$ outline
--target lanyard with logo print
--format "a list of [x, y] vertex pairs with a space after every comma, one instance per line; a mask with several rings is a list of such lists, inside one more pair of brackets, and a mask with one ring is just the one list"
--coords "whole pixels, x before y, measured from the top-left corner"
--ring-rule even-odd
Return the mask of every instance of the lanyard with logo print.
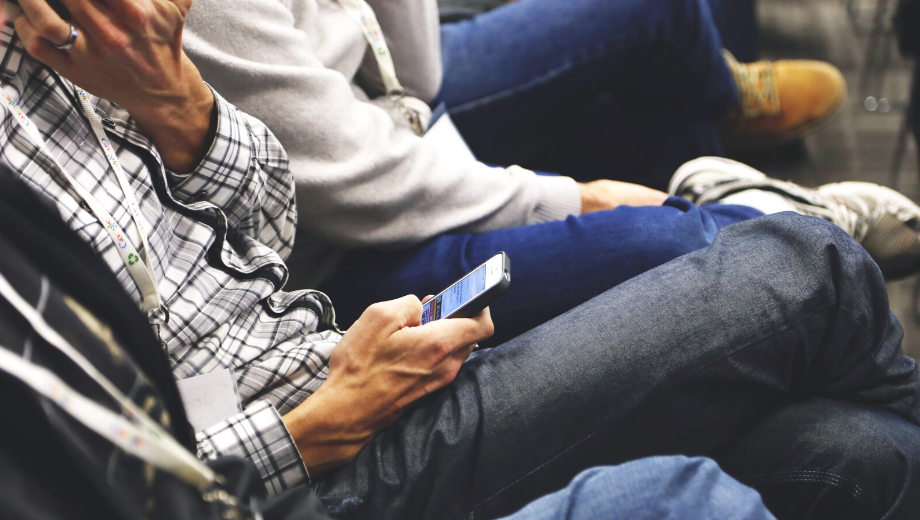
[[137, 285], [142, 295], [141, 309], [151, 316], [150, 320], [158, 329], [161, 322], [152, 318], [152, 313], [160, 309], [164, 311], [166, 322], [169, 315], [162, 300], [152, 262], [152, 254], [147, 237], [150, 227], [142, 215], [135, 195], [102, 128], [101, 121], [91, 106], [88, 94], [77, 86], [77, 93], [87, 117], [123, 192], [139, 235], [137, 239], [140, 245], [140, 251], [130, 242], [124, 230], [99, 201], [71, 175], [66, 171], [47, 146], [35, 124], [25, 114], [17, 102], [4, 92], [0, 92], [0, 100], [39, 150], [54, 164], [59, 174], [99, 221], [115, 245], [115, 249], [124, 263], [128, 272]]
[[364, 0], [337, 0], [345, 11], [360, 27], [373, 53], [378, 65], [388, 98], [396, 105], [418, 135], [423, 135], [425, 124], [422, 119], [420, 107], [410, 106], [416, 104], [424, 104], [419, 100], [405, 96], [405, 91], [397, 78], [394, 61], [372, 7]]
[[[214, 472], [181, 446], [170, 434], [157, 425], [140, 410], [140, 415], [130, 414], [123, 409], [130, 419], [116, 413], [75, 391], [48, 369], [34, 364], [0, 345], [0, 369], [31, 387], [35, 391], [55, 403], [69, 415], [119, 448], [201, 490], [210, 488], [216, 481]], [[140, 417], [148, 418], [143, 422], [139, 421]]]
[[122, 449], [200, 489], [208, 489], [216, 480], [216, 474], [176, 441], [160, 424], [155, 421], [96, 368], [84, 355], [47, 323], [42, 314], [24, 299], [0, 273], [0, 298], [12, 306], [41, 338], [68, 358], [117, 402], [122, 414], [117, 414], [73, 390], [52, 372], [0, 346], [0, 369], [15, 377], [55, 403], [75, 419]]

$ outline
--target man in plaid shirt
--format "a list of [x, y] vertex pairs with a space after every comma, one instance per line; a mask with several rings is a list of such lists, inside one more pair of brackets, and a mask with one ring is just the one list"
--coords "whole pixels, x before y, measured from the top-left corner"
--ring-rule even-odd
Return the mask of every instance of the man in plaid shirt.
[[[306, 481], [305, 468], [280, 417], [317, 389], [325, 378], [329, 356], [341, 335], [335, 330], [333, 309], [323, 294], [305, 291], [288, 294], [279, 292], [288, 275], [282, 257], [289, 253], [296, 224], [292, 179], [282, 147], [262, 124], [237, 110], [209, 89], [182, 60], [179, 65], [184, 83], [198, 87], [190, 107], [180, 106], [181, 116], [155, 114], [155, 123], [145, 127], [140, 115], [157, 108], [157, 96], [137, 91], [142, 109], [130, 112], [113, 102], [93, 97], [93, 103], [149, 223], [149, 251], [169, 318], [159, 329], [178, 379], [227, 367], [234, 369], [246, 411], [200, 436], [200, 453], [208, 458], [228, 453], [244, 453], [256, 462], [270, 490], [278, 491]], [[71, 82], [25, 54], [23, 42], [33, 43], [26, 16], [14, 26], [15, 10], [3, 29], [0, 65], [3, 92], [12, 97], [38, 127], [52, 155], [105, 206], [133, 241], [138, 232], [104, 154], [89, 128]], [[62, 183], [53, 164], [4, 110], [0, 154], [1, 160], [44, 197], [55, 203], [65, 221], [104, 258], [132, 297], [142, 299], [138, 287], [96, 218]], [[102, 63], [108, 55], [93, 53], [100, 47], [84, 29], [72, 50], [29, 48], [36, 56], [52, 53], [48, 62], [91, 92], [106, 92], [94, 85], [123, 75], [123, 62]], [[88, 60], [70, 66], [57, 64], [52, 57], [68, 58], [85, 51]], [[164, 87], [147, 76], [143, 84], [150, 90]], [[27, 15], [41, 3], [19, 2]], [[165, 318], [159, 310], [153, 318]], [[81, 41], [92, 47], [80, 49]]]
[[[316, 291], [282, 292], [296, 219], [292, 181], [283, 150], [268, 130], [209, 90], [181, 50], [181, 29], [190, 0], [62, 0], [73, 20], [44, 0], [20, 0], [0, 38], [0, 90], [9, 102], [0, 134], [0, 162], [58, 209], [65, 222], [97, 251], [138, 303], [144, 294], [110, 236], [67, 180], [70, 175], [99, 202], [137, 248], [140, 227], [89, 123], [99, 120], [147, 223], [149, 247], [139, 253], [151, 262], [164, 305], [152, 314], [178, 379], [230, 367], [237, 379], [245, 411], [198, 434], [200, 457], [239, 455], [253, 460], [272, 494], [313, 479], [316, 490], [334, 513], [343, 517], [426, 518], [494, 517], [512, 512], [538, 496], [562, 487], [582, 469], [660, 453], [712, 454], [734, 476], [749, 476], [761, 492], [784, 488], [767, 498], [783, 510], [840, 511], [865, 502], [892, 518], [920, 510], [920, 483], [902, 476], [920, 474], [920, 376], [915, 363], [900, 353], [900, 327], [888, 310], [883, 278], [865, 251], [840, 230], [823, 221], [786, 214], [726, 228], [710, 248], [671, 263], [603, 295], [564, 316], [466, 362], [475, 344], [493, 333], [488, 309], [475, 318], [443, 320], [420, 326], [421, 302], [414, 296], [371, 306], [345, 335], [338, 331], [329, 299]], [[804, 480], [845, 492], [804, 495]], [[94, 94], [82, 105], [75, 84]], [[45, 145], [29, 137], [33, 124]]]

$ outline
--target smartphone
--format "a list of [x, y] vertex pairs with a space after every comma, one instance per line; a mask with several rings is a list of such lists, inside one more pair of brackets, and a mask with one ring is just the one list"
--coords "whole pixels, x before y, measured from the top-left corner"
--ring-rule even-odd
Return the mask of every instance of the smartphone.
[[427, 302], [423, 306], [421, 324], [425, 324], [439, 319], [475, 316], [485, 308], [508, 288], [510, 284], [510, 260], [504, 252], [500, 252]]

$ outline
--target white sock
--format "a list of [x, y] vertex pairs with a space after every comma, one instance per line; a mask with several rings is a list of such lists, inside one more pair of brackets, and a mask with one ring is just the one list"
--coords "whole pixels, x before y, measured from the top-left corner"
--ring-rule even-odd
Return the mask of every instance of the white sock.
[[728, 196], [720, 200], [721, 203], [726, 204], [739, 205], [751, 207], [760, 211], [767, 215], [787, 211], [799, 212], [789, 199], [779, 194], [774, 192], [756, 189], [749, 189]]

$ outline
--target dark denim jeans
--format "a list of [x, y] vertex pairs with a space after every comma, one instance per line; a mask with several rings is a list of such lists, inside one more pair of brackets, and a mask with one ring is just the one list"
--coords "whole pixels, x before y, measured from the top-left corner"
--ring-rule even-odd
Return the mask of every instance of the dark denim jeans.
[[460, 234], [442, 235], [420, 246], [404, 251], [365, 250], [351, 253], [334, 274], [319, 287], [336, 302], [337, 320], [346, 328], [371, 304], [412, 294], [422, 296], [438, 293], [498, 252], [505, 251], [511, 259], [511, 287], [490, 307], [497, 330], [496, 335], [483, 345], [497, 345], [557, 316], [622, 282], [680, 256], [709, 245], [722, 227], [762, 214], [756, 210], [744, 206], [714, 205], [699, 207], [674, 196], [662, 207], [626, 207], [574, 217], [562, 221], [512, 228], [481, 234]]
[[917, 519], [920, 513], [920, 377], [916, 363], [901, 352], [902, 329], [889, 309], [884, 278], [865, 250], [835, 226], [818, 219], [783, 212], [723, 228], [712, 245], [640, 275], [540, 327], [469, 359], [452, 384], [420, 401], [390, 427], [380, 432], [349, 465], [318, 480], [314, 487], [339, 518], [488, 519], [512, 513], [538, 497], [565, 487], [583, 469], [657, 455], [677, 454], [712, 456], [729, 474], [761, 491], [777, 518]]
[[517, 164], [539, 170], [552, 171], [582, 179], [613, 178], [663, 188], [674, 171], [685, 161], [704, 155], [722, 155], [722, 147], [712, 123], [737, 104], [736, 87], [720, 53], [722, 45], [706, 0], [520, 0], [469, 20], [441, 26], [444, 79], [438, 100], [445, 102], [460, 131], [480, 160], [498, 164]]

